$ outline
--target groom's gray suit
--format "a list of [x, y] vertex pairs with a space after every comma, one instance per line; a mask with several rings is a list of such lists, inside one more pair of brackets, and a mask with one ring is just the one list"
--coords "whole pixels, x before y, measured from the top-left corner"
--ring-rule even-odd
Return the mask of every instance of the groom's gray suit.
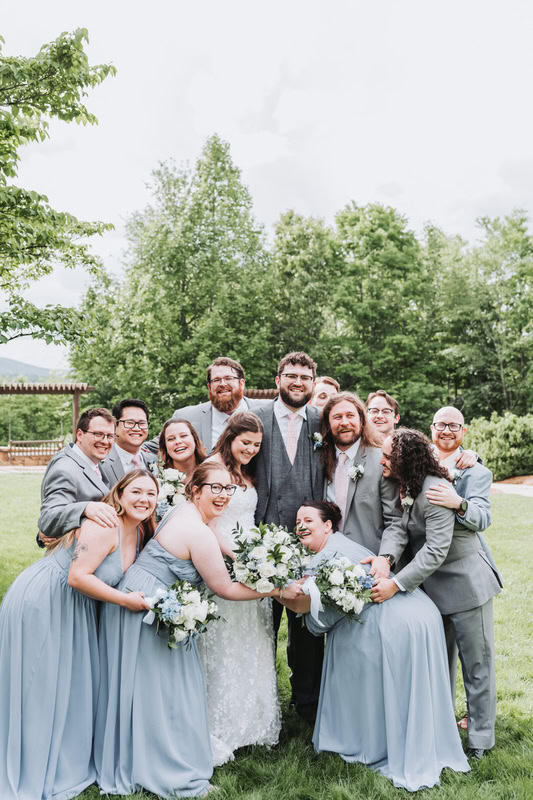
[[[399, 496], [399, 485], [395, 480], [383, 478], [383, 468], [380, 462], [382, 449], [375, 447], [366, 447], [361, 443], [354, 461], [354, 466], [361, 465], [364, 469], [364, 474], [354, 480], [348, 478], [348, 486], [345, 509], [343, 515], [344, 519], [343, 532], [346, 537], [366, 547], [374, 553], [379, 552], [383, 532], [387, 526], [393, 523], [400, 523], [402, 514]], [[327, 479], [324, 486], [324, 499], [327, 496]]]
[[[45, 536], [58, 538], [81, 525], [85, 508], [90, 501], [99, 501], [109, 491], [109, 485], [105, 481], [109, 480], [104, 468], [101, 469], [103, 480], [101, 480], [79, 456], [70, 444], [52, 458], [44, 475], [41, 487], [41, 507], [38, 528]], [[37, 537], [38, 544], [43, 545]]]
[[[458, 524], [454, 510], [431, 504], [426, 497], [426, 491], [444, 479], [428, 475], [410, 510], [403, 513], [401, 529], [395, 526], [384, 532], [380, 553], [390, 553], [397, 561], [409, 541], [415, 557], [394, 576], [402, 588], [410, 592], [421, 585], [440, 610], [445, 626], [452, 626], [462, 665], [468, 708], [468, 743], [471, 748], [490, 749], [494, 744], [494, 729], [496, 702], [492, 608], [492, 598], [501, 591], [499, 580], [478, 539], [462, 522]], [[478, 465], [479, 470], [489, 471]]]
[[[103, 461], [100, 466], [102, 473], [106, 477], [111, 487], [124, 476], [125, 472], [123, 464], [115, 444], [114, 444], [108, 456]], [[148, 468], [151, 463], [156, 460], [156, 456], [148, 452], [143, 452], [141, 447], [139, 454], [143, 468]]]
[[[277, 400], [263, 404], [254, 411], [264, 424], [264, 434], [260, 451], [254, 460], [254, 467], [257, 484], [258, 502], [256, 512], [256, 522], [272, 523], [284, 526], [291, 530], [295, 527], [297, 510], [305, 500], [322, 500], [323, 474], [319, 450], [313, 449], [312, 434], [319, 431], [320, 413], [315, 407], [306, 406], [306, 419], [302, 421], [294, 462], [290, 462], [282, 435], [274, 413], [274, 404]], [[292, 611], [287, 610], [289, 637], [287, 651], [288, 661], [291, 672], [292, 699], [298, 711], [312, 716], [315, 712], [319, 694], [324, 645], [322, 637], [314, 637]], [[282, 613], [274, 616], [278, 624]], [[275, 603], [275, 612], [282, 607]]]

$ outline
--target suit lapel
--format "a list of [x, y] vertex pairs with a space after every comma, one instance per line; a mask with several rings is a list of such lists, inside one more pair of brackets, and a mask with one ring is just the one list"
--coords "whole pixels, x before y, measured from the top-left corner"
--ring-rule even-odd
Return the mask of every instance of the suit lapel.
[[212, 449], [212, 406], [210, 402], [202, 406], [201, 413], [202, 412], [199, 436], [202, 442], [206, 443], [206, 449], [209, 454]]
[[107, 494], [109, 489], [103, 481], [97, 477], [96, 473], [84, 464], [82, 460], [78, 458], [76, 453], [71, 449], [65, 454], [69, 457], [73, 459], [82, 470], [86, 478], [100, 491], [102, 495]]
[[275, 417], [274, 410], [273, 405], [258, 410], [263, 418], [265, 433], [263, 440], [261, 449], [264, 461], [264, 470], [267, 481], [268, 489], [270, 492], [272, 465], [272, 448], [273, 430], [275, 422]]
[[[346, 505], [346, 515], [356, 495], [359, 484], [361, 480], [364, 480], [364, 473], [363, 475], [354, 480], [348, 477], [348, 485]], [[367, 454], [364, 445], [361, 443], [354, 461], [354, 468], [361, 464], [365, 469]]]

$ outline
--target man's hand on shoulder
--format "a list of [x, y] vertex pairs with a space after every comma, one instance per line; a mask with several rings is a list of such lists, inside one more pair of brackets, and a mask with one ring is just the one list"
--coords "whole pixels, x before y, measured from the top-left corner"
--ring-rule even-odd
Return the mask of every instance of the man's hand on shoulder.
[[112, 528], [117, 527], [119, 520], [118, 516], [114, 508], [106, 503], [93, 501], [88, 503], [84, 510], [84, 516], [89, 519], [104, 527], [108, 527]]
[[460, 509], [463, 498], [458, 494], [452, 484], [443, 482], [431, 487], [426, 492], [426, 496], [430, 503], [434, 505], [438, 505], [458, 511]]
[[459, 469], [465, 469], [474, 466], [478, 461], [478, 456], [476, 452], [472, 450], [463, 450], [459, 458], [456, 463], [456, 467]]

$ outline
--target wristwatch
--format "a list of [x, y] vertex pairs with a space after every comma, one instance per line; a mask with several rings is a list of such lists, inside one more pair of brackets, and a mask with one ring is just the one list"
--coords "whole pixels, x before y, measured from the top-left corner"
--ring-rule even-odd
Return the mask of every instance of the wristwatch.
[[394, 567], [395, 561], [394, 557], [390, 554], [379, 554], [388, 561], [389, 565], [389, 566], [392, 570]]
[[460, 505], [458, 512], [462, 517], [466, 512], [468, 508], [468, 501], [464, 498], [463, 498]]

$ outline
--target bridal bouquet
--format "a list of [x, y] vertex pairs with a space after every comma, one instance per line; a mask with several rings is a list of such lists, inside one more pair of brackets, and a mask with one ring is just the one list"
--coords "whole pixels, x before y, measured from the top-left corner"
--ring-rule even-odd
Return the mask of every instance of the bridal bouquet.
[[206, 631], [209, 623], [220, 618], [217, 604], [209, 598], [213, 597], [205, 587], [199, 588], [184, 580], [179, 580], [167, 589], [158, 588], [152, 598], [146, 598], [152, 608], [143, 619], [144, 623], [151, 624], [156, 620], [156, 633], [163, 631], [168, 634], [168, 648], [175, 649], [180, 644], [190, 645], [193, 638]]
[[185, 474], [173, 468], [165, 468], [161, 462], [157, 461], [150, 465], [150, 469], [157, 479], [160, 487], [157, 501], [156, 512], [156, 519], [159, 523], [171, 506], [176, 506], [185, 500]]
[[302, 577], [306, 566], [310, 558], [295, 534], [289, 533], [287, 529], [271, 524], [262, 524], [245, 532], [240, 525], [233, 531], [235, 559], [230, 566], [230, 572], [235, 581], [239, 582], [261, 593], [267, 593], [276, 588], [282, 588], [288, 585], [290, 581]]
[[313, 579], [320, 593], [320, 598], [325, 605], [342, 612], [350, 619], [356, 619], [363, 609], [365, 604], [371, 602], [371, 594], [374, 578], [369, 574], [358, 564], [354, 564], [347, 558], [343, 556], [335, 556], [319, 563], [313, 570]]

